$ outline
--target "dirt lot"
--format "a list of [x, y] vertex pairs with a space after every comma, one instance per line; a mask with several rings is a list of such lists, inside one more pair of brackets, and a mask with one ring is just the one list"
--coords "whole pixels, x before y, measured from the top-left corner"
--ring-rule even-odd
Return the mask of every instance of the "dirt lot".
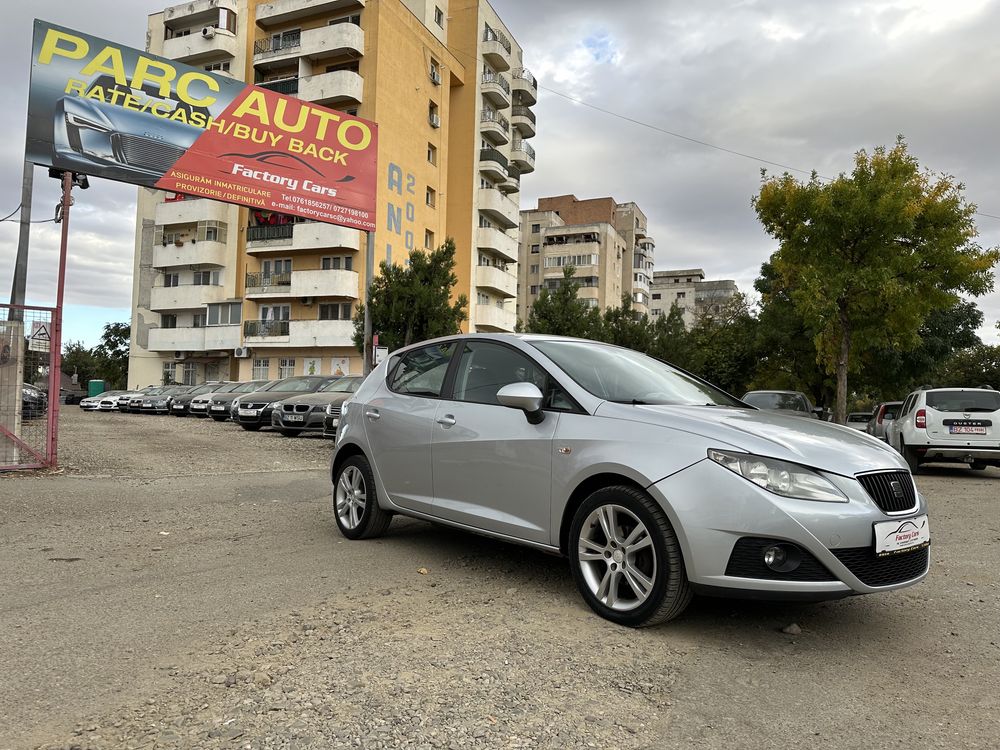
[[[332, 444], [320, 438], [289, 439], [202, 420], [83, 413], [67, 407], [61, 436], [64, 471], [58, 475], [0, 476], [0, 716], [0, 747], [143, 748], [475, 747], [610, 748], [996, 748], [1000, 719], [1000, 473], [938, 468], [917, 480], [932, 509], [933, 569], [926, 583], [904, 591], [816, 605], [761, 604], [700, 599], [677, 622], [639, 632], [616, 627], [591, 614], [573, 588], [566, 563], [558, 558], [401, 518], [381, 541], [349, 543], [340, 537], [330, 514], [326, 467]], [[781, 632], [793, 622], [802, 628], [797, 636]]]

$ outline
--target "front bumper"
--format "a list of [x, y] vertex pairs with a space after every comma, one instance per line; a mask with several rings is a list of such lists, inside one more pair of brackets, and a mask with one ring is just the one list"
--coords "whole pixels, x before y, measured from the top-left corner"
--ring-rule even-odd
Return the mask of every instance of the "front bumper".
[[340, 420], [340, 416], [324, 414], [323, 429], [323, 433], [324, 437], [336, 438]]
[[[688, 577], [696, 590], [740, 596], [750, 594], [763, 598], [822, 599], [890, 590], [915, 584], [926, 576], [929, 560], [927, 548], [880, 559], [874, 556], [874, 523], [904, 520], [927, 514], [927, 504], [918, 492], [916, 509], [905, 514], [888, 516], [879, 508], [855, 479], [825, 474], [848, 498], [848, 502], [834, 503], [789, 499], [770, 493], [712, 461], [706, 459], [647, 488], [666, 511], [681, 544]], [[791, 576], [758, 577], [732, 574], [731, 560], [749, 540], [761, 539], [792, 543], [815, 559], [817, 574], [810, 578], [826, 580], [790, 580]]]
[[185, 416], [189, 411], [189, 405], [182, 403], [173, 403], [170, 407], [170, 413], [174, 415], [181, 416]]
[[[271, 416], [273, 409], [269, 406], [259, 409], [248, 409], [242, 406], [237, 409], [235, 420], [240, 424], [267, 426], [271, 426], [272, 422]], [[247, 413], [251, 411], [256, 413], [253, 414]]]
[[[323, 430], [323, 411], [316, 412], [315, 410], [307, 413], [287, 413], [283, 411], [273, 410], [271, 418], [271, 426], [277, 429], [293, 429], [307, 431], [319, 431]], [[302, 417], [301, 421], [294, 420], [295, 417]]]

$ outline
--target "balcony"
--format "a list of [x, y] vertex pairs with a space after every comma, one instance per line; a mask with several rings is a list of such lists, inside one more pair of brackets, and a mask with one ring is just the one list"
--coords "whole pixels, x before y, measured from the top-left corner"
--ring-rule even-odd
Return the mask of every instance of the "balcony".
[[257, 40], [254, 45], [254, 66], [262, 70], [286, 66], [291, 61], [303, 58], [315, 61], [345, 55], [361, 58], [364, 54], [364, 33], [360, 27], [351, 23], [343, 23], [306, 30], [295, 36], [284, 36], [277, 40], [269, 37]]
[[537, 103], [537, 82], [535, 78], [527, 69], [520, 68], [513, 71], [512, 75], [513, 89], [518, 103], [531, 106]]
[[232, 349], [240, 345], [241, 341], [240, 330], [240, 325], [225, 325], [221, 326], [209, 326], [203, 329], [205, 333], [205, 350]]
[[328, 270], [313, 270], [293, 271], [291, 275], [291, 293], [293, 297], [334, 297], [354, 299], [359, 299], [359, 276], [357, 272], [345, 270], [330, 269]]
[[504, 229], [512, 229], [519, 225], [519, 206], [508, 198], [497, 188], [484, 188], [480, 187], [478, 193], [478, 209], [495, 223], [499, 225]]
[[333, 105], [349, 103], [358, 104], [362, 101], [364, 84], [363, 79], [359, 74], [352, 71], [343, 70], [303, 77], [286, 78], [274, 81], [258, 83], [258, 86], [275, 92], [326, 105]]
[[480, 149], [479, 164], [480, 171], [494, 181], [504, 181], [507, 177], [507, 168], [509, 163], [507, 157], [497, 150], [492, 148], [484, 148]]
[[227, 265], [230, 254], [225, 243], [214, 241], [203, 240], [198, 242], [188, 241], [180, 245], [169, 243], [165, 245], [154, 245], [152, 263], [154, 268], [168, 268], [180, 266], [223, 266]]
[[365, 0], [276, 0], [267, 4], [261, 4], [256, 7], [256, 22], [258, 26], [264, 29], [296, 21], [300, 19], [321, 16], [325, 16], [363, 9], [366, 4]]
[[515, 264], [518, 260], [518, 249], [516, 239], [498, 229], [491, 227], [477, 227], [477, 248], [488, 250]]
[[247, 253], [253, 255], [278, 252], [310, 251], [332, 249], [345, 249], [357, 252], [360, 247], [360, 234], [359, 230], [318, 222], [299, 222], [279, 225], [266, 225], [247, 228]]
[[150, 309], [154, 311], [164, 311], [198, 309], [210, 303], [217, 303], [226, 300], [225, 288], [220, 285], [204, 285], [186, 284], [184, 285], [166, 287], [162, 286], [154, 286], [151, 290]]
[[204, 36], [200, 31], [163, 40], [163, 56], [181, 62], [194, 65], [206, 61], [217, 61], [227, 58], [231, 59], [238, 56], [240, 49], [239, 43], [235, 35], [224, 29], [212, 28], [212, 35], [208, 37]]
[[151, 328], [148, 332], [148, 350], [153, 351], [173, 352], [178, 351], [205, 351], [205, 327], [184, 327], [182, 328]]
[[515, 298], [517, 294], [517, 277], [499, 267], [483, 265], [478, 265], [476, 269], [476, 286], [494, 291], [497, 295], [507, 298]]
[[485, 109], [481, 111], [480, 126], [480, 131], [483, 136], [497, 146], [507, 144], [510, 140], [510, 124], [505, 116], [494, 110]]
[[476, 304], [475, 323], [477, 331], [490, 331], [513, 332], [516, 324], [516, 313], [512, 310], [499, 307], [494, 304]]
[[482, 74], [481, 83], [481, 92], [486, 99], [497, 108], [504, 109], [511, 105], [510, 85], [506, 79], [501, 74], [488, 71]]
[[291, 298], [291, 273], [279, 273], [247, 272], [245, 279], [245, 298], [252, 299]]
[[506, 194], [519, 192], [520, 188], [520, 171], [515, 165], [508, 165], [507, 173], [507, 179], [498, 185], [499, 189]]
[[520, 170], [522, 174], [534, 171], [535, 157], [534, 149], [527, 143], [520, 139], [516, 139], [512, 142], [511, 149], [511, 159]]
[[511, 118], [511, 123], [521, 136], [523, 138], [531, 138], [536, 134], [535, 127], [536, 119], [535, 115], [527, 106], [519, 105], [514, 105], [512, 109]]
[[267, 321], [252, 320], [244, 322], [244, 341], [246, 345], [258, 347], [272, 345], [310, 348], [315, 347], [353, 347], [354, 323], [350, 320], [313, 320]]
[[213, 221], [223, 223], [228, 223], [230, 205], [205, 198], [191, 198], [179, 200], [167, 201], [159, 203], [155, 206], [154, 217], [155, 224], [164, 226], [182, 224], [195, 224], [200, 221]]
[[484, 60], [495, 69], [501, 71], [506, 71], [510, 69], [510, 58], [512, 47], [510, 40], [502, 33], [486, 25], [484, 31], [480, 48], [480, 53]]

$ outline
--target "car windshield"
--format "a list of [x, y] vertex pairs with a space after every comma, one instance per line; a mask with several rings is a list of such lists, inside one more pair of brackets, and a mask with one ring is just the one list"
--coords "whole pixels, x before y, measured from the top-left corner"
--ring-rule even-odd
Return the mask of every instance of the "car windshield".
[[269, 385], [277, 381], [272, 381], [270, 382], [257, 380], [259, 381], [252, 381], [241, 383], [235, 388], [233, 390], [234, 393], [246, 393], [264, 389]]
[[309, 377], [301, 377], [297, 378], [293, 377], [278, 381], [274, 385], [270, 385], [260, 389], [287, 392], [313, 392], [327, 383], [329, 379], [321, 379]]
[[1000, 410], [1000, 392], [988, 390], [947, 390], [943, 391], [929, 391], [926, 395], [926, 403], [928, 407], [943, 412], [991, 412]]
[[805, 412], [810, 411], [800, 394], [790, 393], [766, 392], [752, 392], [745, 395], [743, 399], [744, 402], [761, 409], [772, 410], [791, 410]]
[[595, 396], [618, 403], [725, 406], [739, 407], [740, 402], [711, 385], [660, 361], [628, 349], [585, 341], [539, 340], [529, 342], [558, 365], [575, 382]]
[[348, 393], [352, 393], [357, 390], [361, 382], [361, 378], [343, 377], [337, 380], [332, 382], [320, 389], [321, 392]]
[[198, 395], [212, 392], [216, 390], [220, 387], [219, 384], [205, 384], [187, 392], [191, 395]]
[[848, 422], [866, 422], [870, 419], [871, 415], [867, 413], [851, 413], [848, 417]]

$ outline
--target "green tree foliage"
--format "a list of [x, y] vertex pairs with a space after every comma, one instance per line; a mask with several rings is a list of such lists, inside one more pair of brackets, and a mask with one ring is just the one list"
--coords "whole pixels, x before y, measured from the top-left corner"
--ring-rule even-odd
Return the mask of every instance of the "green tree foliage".
[[542, 289], [537, 300], [533, 303], [524, 331], [531, 333], [541, 333], [582, 338], [601, 339], [601, 317], [597, 308], [589, 308], [577, 295], [581, 285], [574, 278], [575, 268], [571, 266], [563, 266], [563, 279], [555, 290]]
[[954, 352], [945, 360], [939, 363], [933, 372], [929, 382], [937, 386], [966, 387], [976, 387], [988, 385], [994, 388], [1000, 388], [1000, 345], [979, 344]]
[[787, 174], [770, 178], [764, 175], [760, 191], [752, 203], [766, 231], [781, 243], [770, 260], [808, 330], [813, 330], [818, 360], [828, 373], [836, 374], [836, 421], [846, 422], [848, 372], [857, 369], [865, 352], [893, 345], [905, 350], [919, 345], [919, 330], [932, 311], [955, 305], [960, 291], [976, 297], [993, 289], [992, 268], [1000, 258], [1000, 250], [984, 250], [976, 243], [975, 206], [964, 201], [964, 186], [947, 176], [936, 176], [921, 170], [901, 137], [892, 148], [878, 147], [871, 153], [857, 152], [853, 172], [826, 183], [815, 174], [804, 184]]
[[687, 369], [739, 398], [743, 395], [757, 368], [759, 357], [756, 341], [758, 321], [752, 314], [744, 296], [738, 294], [726, 303], [719, 312], [701, 315], [687, 334], [687, 346], [690, 353], [687, 365]]
[[685, 326], [682, 308], [675, 302], [667, 315], [657, 316], [652, 324], [650, 348], [647, 353], [651, 356], [689, 370], [692, 357], [690, 337]]
[[91, 350], [96, 364], [95, 376], [104, 380], [109, 388], [123, 388], [127, 379], [130, 338], [130, 325], [126, 323], [107, 323], [104, 327], [100, 343]]
[[[428, 253], [420, 250], [410, 253], [408, 265], [404, 267], [384, 262], [380, 264], [380, 273], [373, 279], [370, 292], [371, 315], [373, 332], [379, 334], [379, 344], [392, 350], [420, 341], [459, 332], [461, 324], [467, 317], [468, 299], [463, 293], [452, 303], [451, 294], [458, 280], [454, 272], [456, 249], [453, 239], [448, 238], [442, 246]], [[364, 305], [358, 307], [354, 320], [354, 345], [363, 352], [364, 338]]]
[[69, 341], [63, 347], [63, 352], [61, 362], [61, 371], [67, 375], [77, 374], [77, 384], [85, 389], [89, 380], [95, 377], [98, 364], [92, 350], [85, 347], [81, 341]]
[[627, 293], [622, 295], [621, 306], [608, 308], [604, 313], [601, 337], [606, 342], [642, 352], [649, 352], [652, 347], [652, 328], [647, 315], [637, 313], [634, 309], [631, 296]]

